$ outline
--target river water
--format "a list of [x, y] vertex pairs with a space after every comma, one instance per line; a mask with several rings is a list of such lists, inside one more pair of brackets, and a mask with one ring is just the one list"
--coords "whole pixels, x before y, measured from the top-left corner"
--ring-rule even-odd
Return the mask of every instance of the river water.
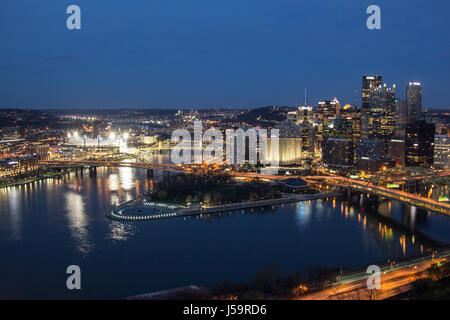
[[[228, 212], [217, 215], [150, 221], [123, 222], [107, 219], [104, 214], [115, 205], [153, 188], [154, 181], [147, 179], [145, 170], [129, 168], [97, 168], [97, 175], [92, 177], [86, 172], [82, 175], [73, 173], [63, 179], [48, 179], [20, 186], [0, 190], [0, 298], [124, 298], [131, 295], [182, 286], [196, 284], [211, 288], [224, 279], [249, 282], [259, 270], [275, 261], [285, 273], [317, 267], [357, 267], [377, 262], [417, 255], [430, 250], [433, 245], [426, 241], [409, 235], [400, 228], [381, 222], [377, 214], [393, 217], [408, 228], [415, 228], [442, 241], [450, 242], [449, 218], [405, 206], [397, 202], [384, 201], [372, 210], [334, 199], [303, 202], [270, 208]], [[66, 286], [66, 267], [77, 264], [81, 268], [82, 290], [68, 290]], [[155, 180], [161, 178], [161, 172], [156, 172]]]

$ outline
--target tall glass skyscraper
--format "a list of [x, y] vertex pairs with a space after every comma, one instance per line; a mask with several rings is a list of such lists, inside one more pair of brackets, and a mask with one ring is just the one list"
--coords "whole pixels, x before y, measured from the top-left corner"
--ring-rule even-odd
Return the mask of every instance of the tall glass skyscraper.
[[370, 92], [375, 88], [379, 88], [382, 84], [382, 76], [369, 76], [367, 75], [362, 77], [362, 88], [361, 121], [361, 138], [366, 139], [368, 138], [368, 124], [369, 120], [368, 115], [370, 107]]
[[422, 88], [421, 83], [415, 82], [410, 82], [406, 90], [406, 98], [408, 114], [408, 123], [413, 123], [421, 119], [422, 96]]
[[368, 135], [369, 139], [384, 142], [385, 150], [387, 153], [387, 146], [389, 141], [394, 138], [395, 124], [395, 113], [396, 91], [395, 85], [391, 88], [387, 87], [386, 84], [375, 88], [370, 91], [368, 118]]

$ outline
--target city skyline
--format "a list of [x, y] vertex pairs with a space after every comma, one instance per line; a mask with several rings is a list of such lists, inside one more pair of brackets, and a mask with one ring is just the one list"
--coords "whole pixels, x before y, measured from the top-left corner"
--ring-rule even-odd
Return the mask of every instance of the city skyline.
[[276, 319], [285, 308], [274, 309], [275, 303], [291, 303], [294, 315], [302, 308], [296, 300], [448, 300], [450, 296], [450, 101], [450, 21], [446, 16], [450, 3], [439, 0], [431, 4], [421, 1], [341, 1], [271, 0], [187, 1], [139, 0], [129, 1], [83, 0], [1, 0], [0, 5], [0, 243], [0, 300], [87, 300], [173, 300], [170, 304], [154, 302], [150, 315], [161, 310], [169, 318], [205, 316], [218, 319], [258, 317]]

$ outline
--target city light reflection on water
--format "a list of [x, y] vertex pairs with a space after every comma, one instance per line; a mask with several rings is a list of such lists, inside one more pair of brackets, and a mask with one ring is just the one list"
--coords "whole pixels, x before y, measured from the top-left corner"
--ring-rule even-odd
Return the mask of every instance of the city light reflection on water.
[[85, 205], [81, 194], [78, 194], [74, 192], [67, 192], [65, 195], [67, 215], [68, 215], [69, 223], [68, 225], [71, 230], [71, 233], [74, 239], [75, 246], [80, 253], [84, 254], [88, 254], [93, 245], [90, 240], [87, 227], [88, 227], [88, 218], [85, 211]]

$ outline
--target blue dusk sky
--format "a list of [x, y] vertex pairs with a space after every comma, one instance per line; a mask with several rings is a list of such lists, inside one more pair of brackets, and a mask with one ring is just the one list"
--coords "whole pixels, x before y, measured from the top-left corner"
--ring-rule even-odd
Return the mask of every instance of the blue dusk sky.
[[[123, 0], [0, 0], [0, 107], [31, 108], [184, 108], [198, 107], [247, 108], [271, 105], [300, 105], [304, 98], [304, 87], [308, 88], [309, 102], [314, 106], [319, 100], [337, 98], [343, 103], [360, 104], [361, 76], [365, 74], [381, 74], [388, 85], [397, 84], [399, 98], [404, 98], [407, 82], [416, 81], [423, 83], [423, 107], [450, 109], [450, 1], [398, 0], [380, 1], [348, 0]], [[68, 30], [66, 26], [66, 9], [71, 3], [81, 7], [81, 30]], [[381, 30], [368, 30], [366, 26], [366, 8], [372, 4], [381, 6]]]

